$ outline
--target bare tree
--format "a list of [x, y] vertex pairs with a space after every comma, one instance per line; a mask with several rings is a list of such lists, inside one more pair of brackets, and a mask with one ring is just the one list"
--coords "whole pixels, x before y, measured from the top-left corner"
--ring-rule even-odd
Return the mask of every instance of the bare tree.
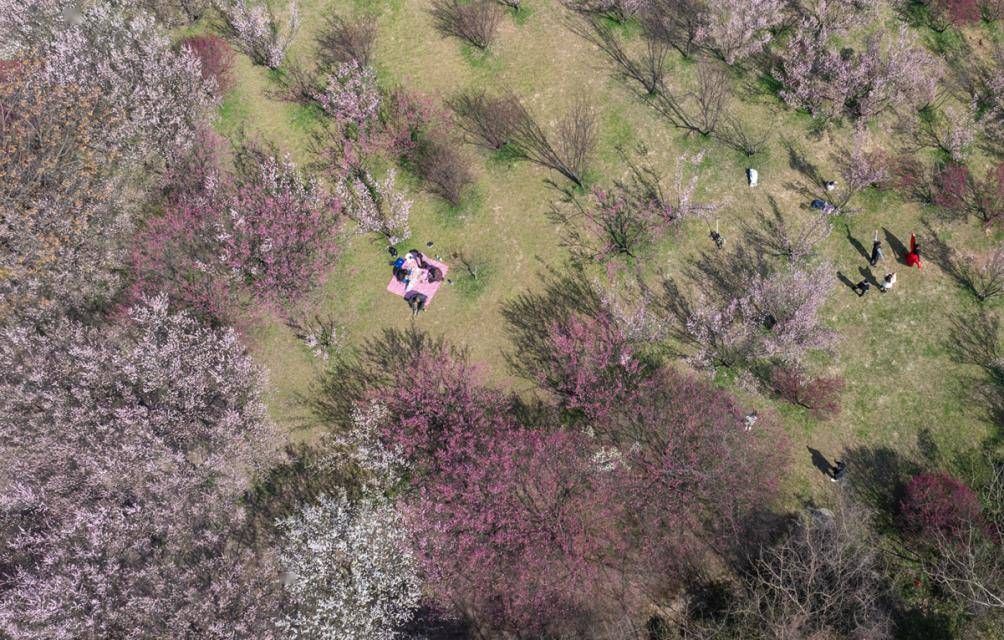
[[886, 588], [878, 576], [879, 560], [874, 536], [868, 528], [868, 515], [850, 504], [841, 503], [833, 511], [817, 510], [805, 517], [777, 544], [760, 550], [745, 578], [745, 592], [734, 612], [752, 628], [758, 628], [764, 636], [781, 640], [816, 637], [840, 637], [876, 640], [889, 637], [892, 622], [883, 604]]
[[470, 142], [496, 152], [510, 142], [515, 129], [515, 124], [521, 110], [518, 101], [512, 95], [490, 96], [483, 90], [470, 90], [459, 94], [447, 103], [455, 115], [458, 126], [467, 134]]
[[558, 172], [579, 187], [583, 187], [583, 176], [588, 158], [594, 147], [596, 138], [596, 114], [583, 99], [576, 100], [571, 110], [559, 123], [557, 129], [558, 139], [556, 144], [552, 144], [551, 140], [519, 98], [511, 94], [504, 99], [514, 106], [515, 118], [509, 145], [527, 160]]
[[490, 0], [477, 0], [467, 3], [457, 0], [438, 0], [434, 3], [431, 13], [441, 34], [458, 38], [481, 50], [486, 50], [494, 40], [497, 28], [502, 16], [502, 11], [498, 4]]
[[999, 245], [986, 252], [960, 251], [951, 246], [937, 233], [933, 229], [929, 229], [931, 257], [938, 262], [940, 267], [982, 303], [1004, 294], [1004, 245]]
[[816, 246], [826, 239], [832, 231], [832, 225], [827, 215], [817, 212], [813, 212], [798, 220], [783, 215], [774, 199], [770, 198], [771, 213], [767, 214], [762, 210], [755, 211], [755, 224], [743, 223], [746, 241], [768, 255], [781, 258], [793, 263], [803, 259], [812, 254]]
[[734, 115], [725, 115], [716, 131], [715, 138], [721, 143], [742, 153], [748, 157], [752, 157], [764, 151], [769, 143], [770, 135], [769, 129], [755, 126], [744, 122]]
[[651, 38], [659, 40], [674, 48], [685, 58], [690, 58], [697, 47], [703, 23], [703, 2], [699, 0], [649, 0], [643, 7], [641, 17], [646, 32]]
[[731, 90], [728, 74], [721, 67], [705, 61], [698, 65], [697, 74], [697, 85], [694, 91], [690, 92], [687, 97], [693, 105], [693, 114], [690, 120], [695, 131], [704, 137], [716, 132], [722, 119], [726, 113], [730, 102]]
[[636, 82], [643, 88], [646, 95], [652, 96], [661, 92], [666, 60], [671, 45], [662, 38], [649, 32], [646, 24], [644, 34], [644, 48], [639, 56], [632, 55], [613, 31], [602, 19], [594, 15], [586, 14], [581, 19], [572, 21], [571, 28], [575, 33], [596, 46], [608, 57], [618, 71], [626, 80]]
[[323, 65], [332, 66], [354, 60], [362, 67], [370, 64], [373, 47], [377, 32], [376, 21], [369, 19], [347, 20], [337, 15], [333, 14], [328, 16], [316, 38], [319, 59]]

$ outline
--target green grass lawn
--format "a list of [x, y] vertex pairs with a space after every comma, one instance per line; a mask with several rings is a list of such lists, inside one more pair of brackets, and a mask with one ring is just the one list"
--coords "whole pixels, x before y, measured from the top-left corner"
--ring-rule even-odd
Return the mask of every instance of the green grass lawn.
[[[785, 108], [756, 78], [744, 77], [735, 81], [744, 116], [775, 132], [769, 154], [757, 162], [761, 186], [751, 191], [745, 184], [746, 161], [738, 153], [674, 130], [619, 82], [600, 53], [565, 28], [566, 12], [555, 0], [527, 0], [525, 14], [503, 20], [495, 50], [485, 57], [435, 32], [424, 1], [334, 3], [317, 0], [302, 3], [303, 26], [290, 55], [296, 60], [310, 60], [314, 33], [327, 11], [371, 15], [380, 24], [375, 56], [380, 82], [443, 97], [467, 86], [510, 87], [523, 96], [545, 126], [553, 123], [576, 98], [584, 95], [600, 113], [600, 142], [592, 172], [600, 183], [623, 175], [614, 147], [644, 141], [656, 165], [669, 170], [680, 152], [706, 148], [704, 195], [729, 202], [720, 218], [723, 233], [735, 240], [739, 223], [772, 196], [786, 212], [805, 206], [806, 198], [790, 186], [801, 177], [791, 168], [781, 140], [790, 141], [826, 172], [834, 170], [831, 154], [851, 136], [847, 127], [810, 136], [807, 117]], [[853, 444], [885, 444], [898, 448], [913, 447], [919, 429], [928, 428], [942, 449], [965, 449], [981, 443], [991, 426], [966, 396], [976, 370], [955, 362], [945, 340], [954, 313], [973, 304], [950, 278], [929, 261], [921, 271], [898, 266], [899, 284], [884, 296], [874, 289], [862, 299], [838, 282], [825, 309], [825, 320], [841, 337], [833, 355], [816, 361], [817, 371], [839, 373], [847, 379], [841, 416], [820, 422], [801, 410], [740, 391], [752, 407], [778, 406], [790, 433], [795, 463], [794, 495], [813, 495], [829, 484], [810, 464], [807, 445], [820, 450], [832, 459]], [[481, 282], [444, 287], [416, 325], [469, 348], [473, 359], [485, 363], [493, 381], [523, 393], [530, 385], [513, 377], [502, 360], [508, 344], [499, 309], [506, 300], [538, 285], [545, 269], [562, 269], [568, 257], [546, 212], [558, 194], [544, 180], [558, 177], [529, 164], [498, 162], [471, 148], [465, 149], [478, 180], [474, 205], [453, 212], [412, 183], [412, 244], [444, 258], [457, 274], [461, 266], [447, 256], [459, 250], [485, 261]], [[304, 302], [305, 309], [338, 315], [350, 346], [387, 327], [407, 328], [412, 321], [406, 304], [384, 290], [390, 275], [384, 243], [346, 231], [338, 260], [322, 285]], [[316, 112], [278, 99], [275, 75], [239, 57], [237, 87], [222, 103], [218, 128], [227, 135], [242, 130], [271, 141], [301, 164], [314, 160], [308, 143]], [[279, 321], [256, 327], [251, 333], [253, 348], [270, 373], [269, 405], [274, 417], [298, 439], [310, 437], [313, 427], [303, 403], [321, 366]], [[864, 210], [847, 221], [852, 235], [869, 248], [873, 228], [886, 227], [906, 243], [911, 231], [923, 232], [924, 211], [889, 194], [864, 198]], [[643, 260], [647, 276], [675, 275], [702, 250], [711, 247], [704, 221], [689, 221], [651, 250]], [[838, 226], [825, 244], [824, 254], [854, 282], [860, 279], [858, 267], [868, 266]], [[975, 227], [954, 226], [953, 234], [984, 246], [992, 242]], [[675, 60], [670, 74], [692, 75], [692, 64]]]

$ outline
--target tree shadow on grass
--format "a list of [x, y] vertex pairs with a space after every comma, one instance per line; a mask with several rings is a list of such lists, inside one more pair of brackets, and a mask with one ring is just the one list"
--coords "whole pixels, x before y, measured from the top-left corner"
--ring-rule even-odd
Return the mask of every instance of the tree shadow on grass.
[[502, 304], [501, 313], [514, 349], [504, 357], [513, 373], [532, 380], [536, 372], [541, 370], [541, 364], [552, 361], [550, 336], [553, 324], [563, 322], [576, 313], [592, 318], [601, 310], [602, 302], [596, 290], [581, 278], [552, 271], [543, 276], [543, 290], [521, 294]]
[[874, 447], [860, 446], [847, 450], [843, 456], [848, 466], [848, 484], [851, 493], [856, 500], [868, 506], [875, 512], [877, 525], [882, 532], [894, 531], [899, 504], [902, 498], [902, 490], [908, 480], [922, 470], [921, 466], [911, 458], [889, 447]]

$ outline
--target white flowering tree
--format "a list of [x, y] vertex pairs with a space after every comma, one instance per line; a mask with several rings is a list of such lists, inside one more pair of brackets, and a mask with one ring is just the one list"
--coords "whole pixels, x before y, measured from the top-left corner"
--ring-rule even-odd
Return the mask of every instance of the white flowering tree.
[[286, 573], [286, 589], [294, 609], [279, 622], [281, 630], [289, 640], [393, 640], [400, 637], [399, 631], [411, 618], [419, 603], [420, 589], [415, 560], [405, 545], [405, 535], [398, 514], [389, 503], [368, 500], [354, 505], [343, 494], [333, 497], [321, 497], [317, 503], [304, 506], [298, 513], [278, 523], [284, 534], [284, 544], [280, 554], [280, 561]]
[[214, 102], [214, 82], [203, 80], [199, 60], [188, 48], [174, 49], [167, 34], [150, 15], [140, 13], [128, 14], [102, 1], [89, 6], [73, 20], [56, 23], [50, 33], [37, 33], [39, 40], [23, 43], [45, 60], [45, 77], [50, 82], [61, 85], [82, 85], [95, 88], [117, 117], [116, 125], [105, 129], [105, 141], [109, 146], [126, 151], [134, 160], [145, 160], [155, 156], [168, 156], [191, 145], [198, 124], [206, 118]]
[[163, 297], [134, 307], [121, 326], [99, 329], [68, 321], [50, 325], [45, 335], [28, 324], [0, 330], [0, 532], [0, 566], [11, 568], [0, 589], [0, 636], [14, 640], [41, 638], [182, 637], [217, 639], [244, 637], [270, 640], [279, 599], [274, 590], [277, 569], [271, 552], [244, 544], [247, 516], [240, 500], [277, 458], [278, 435], [260, 399], [263, 378], [232, 330], [214, 331], [185, 314], [171, 314]]
[[372, 232], [382, 234], [393, 245], [410, 237], [409, 216], [412, 202], [406, 199], [395, 187], [396, 171], [390, 168], [383, 182], [378, 182], [369, 172], [363, 172], [338, 183], [335, 193], [340, 200], [346, 214], [357, 222], [360, 232], [365, 233]]
[[216, 0], [215, 5], [222, 15], [238, 45], [255, 63], [278, 69], [285, 59], [286, 51], [294, 38], [299, 27], [299, 8], [297, 0], [290, 1], [284, 23], [266, 3], [250, 3], [245, 0]]

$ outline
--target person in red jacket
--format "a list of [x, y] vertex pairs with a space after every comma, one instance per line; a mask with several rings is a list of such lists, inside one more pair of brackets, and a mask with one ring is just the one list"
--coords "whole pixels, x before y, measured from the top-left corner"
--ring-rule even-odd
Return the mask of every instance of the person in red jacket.
[[916, 241], [915, 234], [911, 233], [910, 242], [910, 250], [905, 259], [906, 265], [909, 267], [916, 266], [922, 269], [922, 265], [920, 255], [920, 249]]

